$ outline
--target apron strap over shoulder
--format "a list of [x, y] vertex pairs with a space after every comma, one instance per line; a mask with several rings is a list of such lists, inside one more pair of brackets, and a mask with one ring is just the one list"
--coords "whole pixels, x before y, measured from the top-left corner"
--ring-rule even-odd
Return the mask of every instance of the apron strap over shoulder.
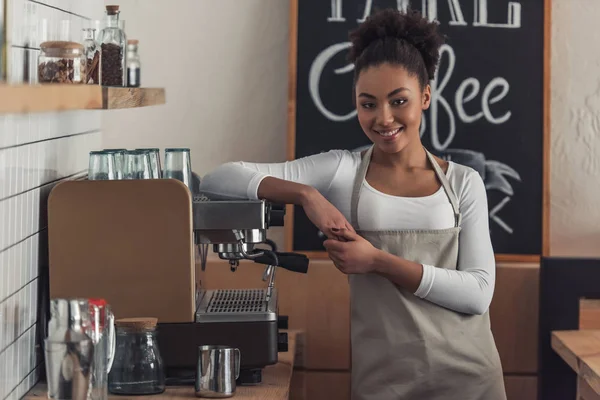
[[362, 157], [358, 172], [357, 172], [353, 186], [353, 189], [351, 197], [351, 218], [350, 222], [355, 230], [359, 230], [357, 213], [358, 207], [358, 203], [361, 187], [366, 175], [372, 154], [373, 150], [373, 146], [371, 146]]
[[460, 212], [458, 199], [452, 188], [450, 183], [447, 178], [445, 174], [431, 153], [425, 149], [428, 158], [435, 172], [443, 187], [452, 206], [454, 212], [455, 218], [455, 227], [460, 226], [461, 220], [461, 216]]

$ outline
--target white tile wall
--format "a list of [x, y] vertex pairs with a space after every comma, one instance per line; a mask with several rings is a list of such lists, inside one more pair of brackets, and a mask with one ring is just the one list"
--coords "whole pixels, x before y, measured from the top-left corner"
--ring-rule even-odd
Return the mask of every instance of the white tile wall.
[[[0, 400], [18, 400], [37, 382], [42, 368], [37, 333], [39, 286], [45, 284], [39, 280], [40, 270], [48, 267], [46, 201], [51, 188], [61, 180], [86, 171], [89, 151], [101, 147], [100, 114], [96, 111], [74, 111], [76, 112], [11, 115], [0, 115]], [[62, 21], [69, 21], [71, 40], [81, 41], [81, 28], [89, 18], [99, 19], [103, 12], [103, 0], [9, 0], [8, 25], [9, 57], [8, 79], [9, 83], [25, 83], [28, 69], [29, 83], [37, 83], [36, 66], [40, 42], [55, 39]]]

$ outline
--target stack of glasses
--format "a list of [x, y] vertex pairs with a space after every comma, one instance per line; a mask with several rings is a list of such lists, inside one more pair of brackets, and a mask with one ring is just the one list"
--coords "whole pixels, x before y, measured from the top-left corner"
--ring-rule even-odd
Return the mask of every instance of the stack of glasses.
[[190, 154], [189, 148], [165, 148], [164, 171], [161, 167], [160, 151], [156, 148], [148, 148], [135, 150], [119, 149], [105, 149], [101, 151], [90, 151], [88, 180], [128, 180], [151, 179], [175, 179], [183, 182], [188, 188], [192, 188], [192, 176]]

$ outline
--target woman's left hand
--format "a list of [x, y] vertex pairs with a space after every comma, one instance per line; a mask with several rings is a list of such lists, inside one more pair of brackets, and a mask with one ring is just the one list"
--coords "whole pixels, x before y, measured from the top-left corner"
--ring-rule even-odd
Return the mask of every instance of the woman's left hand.
[[324, 242], [324, 246], [333, 262], [340, 271], [346, 274], [361, 274], [373, 272], [375, 268], [375, 261], [378, 249], [365, 239], [359, 235], [351, 231], [343, 229], [344, 230], [332, 231], [342, 240], [329, 239]]

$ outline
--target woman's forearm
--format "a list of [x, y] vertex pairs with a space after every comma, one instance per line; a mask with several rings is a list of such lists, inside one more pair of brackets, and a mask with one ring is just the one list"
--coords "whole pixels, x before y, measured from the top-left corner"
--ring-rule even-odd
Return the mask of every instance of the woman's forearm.
[[308, 202], [311, 197], [315, 195], [316, 190], [310, 186], [269, 176], [262, 180], [258, 188], [258, 197], [275, 203], [285, 204], [304, 205]]
[[341, 240], [336, 232], [343, 229], [354, 231], [352, 225], [348, 222], [343, 214], [334, 206], [316, 189], [310, 186], [302, 184], [271, 177], [266, 177], [260, 182], [257, 193], [259, 198], [268, 200], [272, 202], [288, 204], [293, 204], [302, 206], [309, 220], [328, 238]]
[[407, 260], [381, 250], [378, 250], [374, 260], [374, 272], [388, 279], [397, 285], [413, 293], [418, 289], [423, 275], [423, 267], [421, 264]]
[[[481, 315], [489, 308], [494, 287], [486, 279], [486, 275], [481, 270], [465, 271], [449, 270], [427, 266], [401, 258], [378, 249], [373, 266], [373, 271], [419, 297], [441, 306], [458, 312]], [[436, 276], [429, 275], [425, 280], [425, 289], [419, 287], [427, 272]], [[427, 281], [433, 285], [427, 289]]]

